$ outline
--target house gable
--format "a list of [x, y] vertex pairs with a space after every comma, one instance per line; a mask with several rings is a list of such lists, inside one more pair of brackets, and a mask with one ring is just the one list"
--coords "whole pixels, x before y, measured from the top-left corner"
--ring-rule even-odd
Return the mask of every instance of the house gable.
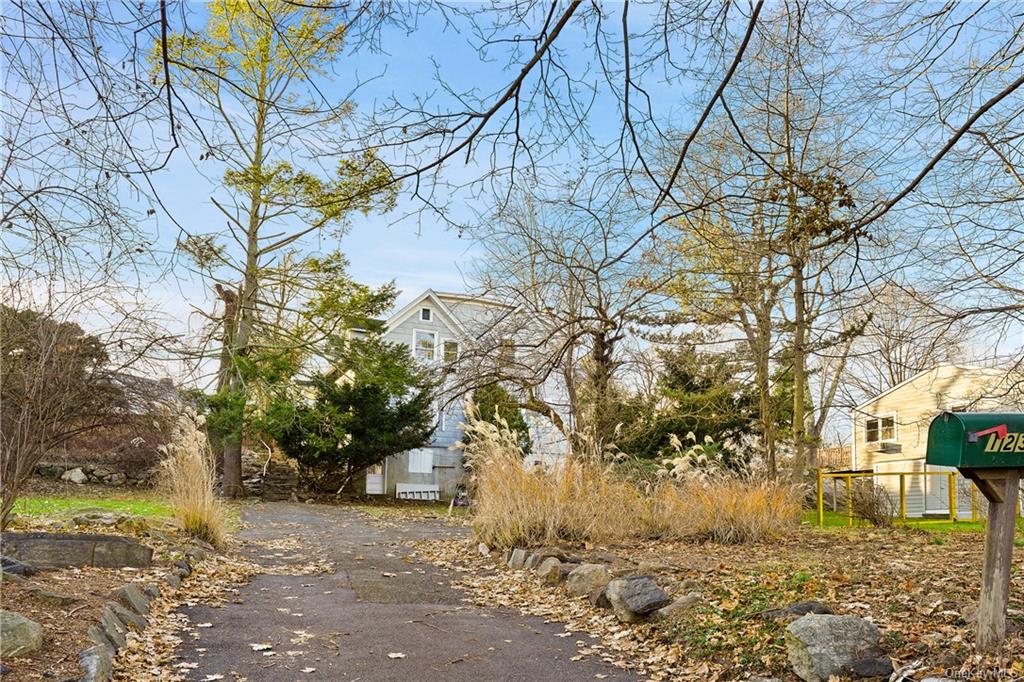
[[418, 322], [429, 326], [436, 327], [439, 320], [432, 319], [428, 321], [420, 320], [419, 316], [422, 308], [427, 307], [433, 311], [440, 314], [442, 325], [450, 334], [457, 334], [464, 338], [468, 337], [469, 333], [463, 324], [444, 301], [432, 289], [428, 289], [421, 295], [390, 317], [385, 324], [385, 333], [389, 333], [403, 326], [408, 326], [410, 322]]
[[[985, 399], [988, 388], [1001, 380], [1005, 373], [993, 368], [965, 366], [946, 364], [921, 372], [857, 406], [853, 414], [853, 464], [855, 468], [870, 469], [882, 462], [919, 460], [925, 457], [928, 426], [936, 414], [947, 409], [961, 409], [982, 410], [992, 408]], [[895, 433], [889, 435], [888, 427], [891, 422]], [[874, 437], [873, 442], [868, 441], [869, 431]]]

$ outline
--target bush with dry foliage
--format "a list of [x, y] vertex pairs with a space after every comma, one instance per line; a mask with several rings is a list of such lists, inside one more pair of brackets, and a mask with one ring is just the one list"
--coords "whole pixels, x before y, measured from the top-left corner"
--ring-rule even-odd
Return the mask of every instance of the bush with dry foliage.
[[587, 458], [568, 459], [552, 470], [525, 467], [516, 433], [503, 424], [481, 420], [474, 405], [467, 404], [465, 430], [470, 436], [461, 443], [467, 468], [471, 471], [470, 485], [474, 503], [473, 527], [480, 540], [496, 546], [531, 545], [563, 541], [620, 542], [631, 539], [656, 537], [729, 543], [749, 542], [779, 537], [799, 524], [800, 496], [794, 487], [730, 476], [676, 479], [668, 475], [642, 486], [615, 474], [614, 469]]
[[855, 482], [850, 491], [850, 506], [855, 517], [865, 520], [873, 526], [878, 527], [887, 527], [891, 525], [896, 512], [892, 498], [886, 489], [870, 480], [860, 480]]
[[174, 417], [171, 441], [160, 447], [164, 454], [160, 484], [172, 507], [174, 516], [186, 534], [222, 548], [226, 541], [226, 512], [223, 504], [216, 494], [216, 470], [213, 456], [199, 418], [189, 410], [183, 410]]

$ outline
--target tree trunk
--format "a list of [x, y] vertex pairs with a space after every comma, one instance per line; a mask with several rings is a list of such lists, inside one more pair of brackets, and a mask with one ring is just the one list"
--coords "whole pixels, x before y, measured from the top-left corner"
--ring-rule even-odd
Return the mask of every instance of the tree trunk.
[[806, 449], [806, 416], [805, 412], [806, 358], [805, 353], [806, 319], [803, 264], [798, 255], [793, 261], [794, 295], [793, 370], [794, 375], [792, 431], [794, 454], [792, 475], [794, 479], [802, 478], [807, 464]]
[[227, 498], [240, 498], [244, 496], [244, 488], [242, 482], [241, 459], [241, 441], [239, 437], [232, 436], [225, 439], [223, 455], [223, 474], [221, 490], [223, 496]]

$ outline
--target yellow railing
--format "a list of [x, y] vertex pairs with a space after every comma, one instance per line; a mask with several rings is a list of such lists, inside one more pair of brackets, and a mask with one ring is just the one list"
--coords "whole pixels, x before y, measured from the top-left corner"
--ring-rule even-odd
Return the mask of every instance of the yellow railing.
[[[958, 520], [956, 480], [958, 476], [957, 472], [935, 471], [881, 472], [830, 472], [817, 469], [817, 509], [819, 526], [824, 526], [824, 479], [833, 479], [833, 511], [835, 511], [836, 499], [835, 483], [842, 478], [845, 484], [845, 500], [848, 526], [853, 526], [852, 490], [854, 478], [873, 478], [887, 476], [899, 476], [899, 515], [902, 520], [906, 520], [906, 477], [911, 476], [946, 476], [948, 480], [949, 520], [954, 522]], [[975, 522], [978, 518], [978, 506], [977, 487], [971, 484], [971, 520]]]

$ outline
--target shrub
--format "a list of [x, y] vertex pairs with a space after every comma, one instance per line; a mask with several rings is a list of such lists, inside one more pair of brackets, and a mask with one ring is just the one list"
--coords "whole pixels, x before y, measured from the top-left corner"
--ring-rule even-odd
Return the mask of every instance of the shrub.
[[174, 516], [186, 534], [220, 548], [226, 543], [226, 513], [222, 502], [216, 496], [216, 470], [212, 452], [195, 416], [189, 413], [182, 413], [175, 419], [171, 441], [164, 447], [167, 457], [161, 462], [162, 474], [160, 483], [172, 507]]
[[516, 433], [501, 422], [493, 423], [481, 420], [474, 405], [468, 404], [465, 431], [472, 435], [461, 444], [471, 476], [471, 491], [475, 504], [473, 527], [480, 540], [497, 546], [528, 545], [566, 541], [617, 542], [633, 538], [663, 537], [731, 543], [748, 542], [777, 537], [799, 524], [799, 494], [790, 486], [761, 483], [735, 477], [675, 480], [667, 476], [640, 486], [615, 473], [622, 465], [605, 467], [586, 459], [569, 459], [553, 470], [524, 467]]
[[867, 521], [872, 525], [878, 527], [885, 527], [890, 526], [895, 515], [894, 505], [891, 497], [885, 489], [869, 480], [861, 480], [855, 482], [851, 489], [850, 500], [853, 515]]

